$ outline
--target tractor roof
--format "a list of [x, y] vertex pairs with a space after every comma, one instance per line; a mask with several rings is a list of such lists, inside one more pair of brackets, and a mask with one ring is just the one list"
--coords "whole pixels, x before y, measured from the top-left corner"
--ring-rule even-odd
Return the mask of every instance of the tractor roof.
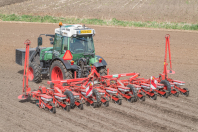
[[[96, 33], [94, 29], [93, 29], [77, 24], [73, 25], [64, 25], [60, 27], [62, 28], [57, 28], [55, 29], [55, 33], [60, 34], [63, 36], [71, 37], [72, 36], [76, 37], [78, 35], [89, 35], [94, 34]], [[61, 33], [60, 31], [61, 29]]]

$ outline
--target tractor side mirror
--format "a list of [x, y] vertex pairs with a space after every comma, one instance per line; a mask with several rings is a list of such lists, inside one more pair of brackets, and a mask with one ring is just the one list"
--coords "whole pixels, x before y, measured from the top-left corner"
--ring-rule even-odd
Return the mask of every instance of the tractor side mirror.
[[54, 44], [53, 38], [49, 38], [50, 42], [50, 44], [54, 45], [52, 44]]
[[38, 37], [38, 46], [41, 46], [42, 44], [42, 37]]

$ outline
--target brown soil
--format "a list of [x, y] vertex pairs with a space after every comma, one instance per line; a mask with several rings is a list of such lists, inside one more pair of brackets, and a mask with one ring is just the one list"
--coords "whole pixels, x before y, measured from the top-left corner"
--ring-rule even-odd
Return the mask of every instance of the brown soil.
[[0, 3], [0, 8], [2, 6], [9, 5], [17, 3], [20, 3], [28, 0], [1, 0]]
[[[22, 14], [43, 15], [47, 15], [67, 17], [91, 18], [108, 19], [116, 18], [120, 20], [139, 21], [150, 21], [167, 22], [165, 21], [172, 22], [180, 22], [197, 23], [198, 17], [198, 0], [96, 0], [41, 0], [29, 0], [24, 2], [19, 3], [0, 7], [0, 13], [15, 14]], [[11, 0], [2, 0], [5, 5]], [[16, 0], [13, 1], [14, 4]], [[17, 1], [23, 1], [19, 0]]]
[[[120, 106], [112, 103], [111, 102], [109, 107], [103, 107], [95, 109], [91, 107], [84, 107], [84, 110], [74, 109], [69, 112], [67, 112], [57, 108], [57, 113], [53, 114], [38, 108], [33, 101], [28, 102], [20, 101], [16, 98], [21, 94], [22, 88], [22, 79], [23, 67], [16, 64], [15, 61], [15, 48], [23, 48], [26, 46], [22, 43], [27, 39], [31, 40], [31, 47], [36, 47], [37, 43], [37, 37], [42, 33], [54, 33], [54, 29], [59, 25], [49, 24], [8, 23], [4, 22], [0, 22], [1, 35], [0, 52], [0, 84], [1, 88], [0, 95], [0, 131], [87, 131], [143, 131], [198, 131], [198, 104], [197, 78], [198, 72], [198, 47], [197, 43], [198, 41], [197, 32], [193, 32], [160, 30], [135, 29], [107, 27], [91, 26], [90, 27], [95, 29], [97, 33], [95, 37], [95, 42], [96, 54], [103, 56], [106, 60], [110, 69], [110, 74], [130, 72], [137, 72], [141, 73], [141, 77], [149, 78], [152, 75], [157, 77], [159, 73], [161, 73], [163, 69], [164, 49], [165, 39], [164, 37], [167, 33], [171, 35], [170, 41], [171, 45], [173, 69], [177, 72], [171, 76], [172, 78], [185, 81], [190, 91], [190, 96], [186, 97], [181, 95], [178, 97], [171, 96], [167, 99], [158, 96], [157, 101], [147, 98], [145, 102], [138, 101], [138, 102], [132, 104], [123, 100], [123, 105]], [[30, 86], [32, 90], [37, 89], [39, 85], [46, 85], [47, 79], [38, 84], [30, 82]], [[44, 38], [44, 46], [49, 46], [49, 40]]]

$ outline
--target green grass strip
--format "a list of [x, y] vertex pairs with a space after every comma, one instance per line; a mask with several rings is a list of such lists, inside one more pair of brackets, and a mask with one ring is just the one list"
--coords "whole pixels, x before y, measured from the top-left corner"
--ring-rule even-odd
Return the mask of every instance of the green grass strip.
[[43, 16], [24, 15], [18, 15], [12, 14], [10, 15], [0, 14], [0, 19], [3, 21], [16, 21], [35, 22], [39, 22], [44, 23], [42, 22], [51, 23], [57, 23], [61, 21], [62, 23], [71, 24], [75, 24], [79, 23], [97, 25], [101, 25], [114, 26], [133, 27], [140, 27], [157, 28], [170, 29], [189, 30], [198, 30], [198, 24], [183, 23], [179, 23], [161, 22], [149, 21], [145, 22], [135, 21], [124, 21], [118, 20], [115, 18], [114, 18], [110, 20], [95, 19], [79, 18], [69, 18], [57, 17], [47, 16], [49, 15]]

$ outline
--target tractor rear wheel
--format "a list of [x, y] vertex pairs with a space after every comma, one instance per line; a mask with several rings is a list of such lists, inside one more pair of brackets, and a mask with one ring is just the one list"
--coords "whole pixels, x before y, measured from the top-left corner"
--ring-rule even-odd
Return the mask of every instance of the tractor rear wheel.
[[107, 75], [107, 71], [106, 66], [102, 66], [104, 67], [99, 67], [98, 71], [101, 76], [103, 76]]
[[39, 65], [33, 62], [31, 64], [30, 62], [29, 69], [29, 74], [28, 72], [29, 76], [28, 77], [29, 81], [35, 81], [33, 82], [37, 83], [41, 82], [41, 73]]
[[57, 60], [55, 60], [52, 64], [50, 68], [50, 76], [49, 76], [51, 81], [58, 80], [71, 79], [73, 78], [73, 74], [72, 74], [71, 70], [67, 70], [63, 63], [61, 61]]

